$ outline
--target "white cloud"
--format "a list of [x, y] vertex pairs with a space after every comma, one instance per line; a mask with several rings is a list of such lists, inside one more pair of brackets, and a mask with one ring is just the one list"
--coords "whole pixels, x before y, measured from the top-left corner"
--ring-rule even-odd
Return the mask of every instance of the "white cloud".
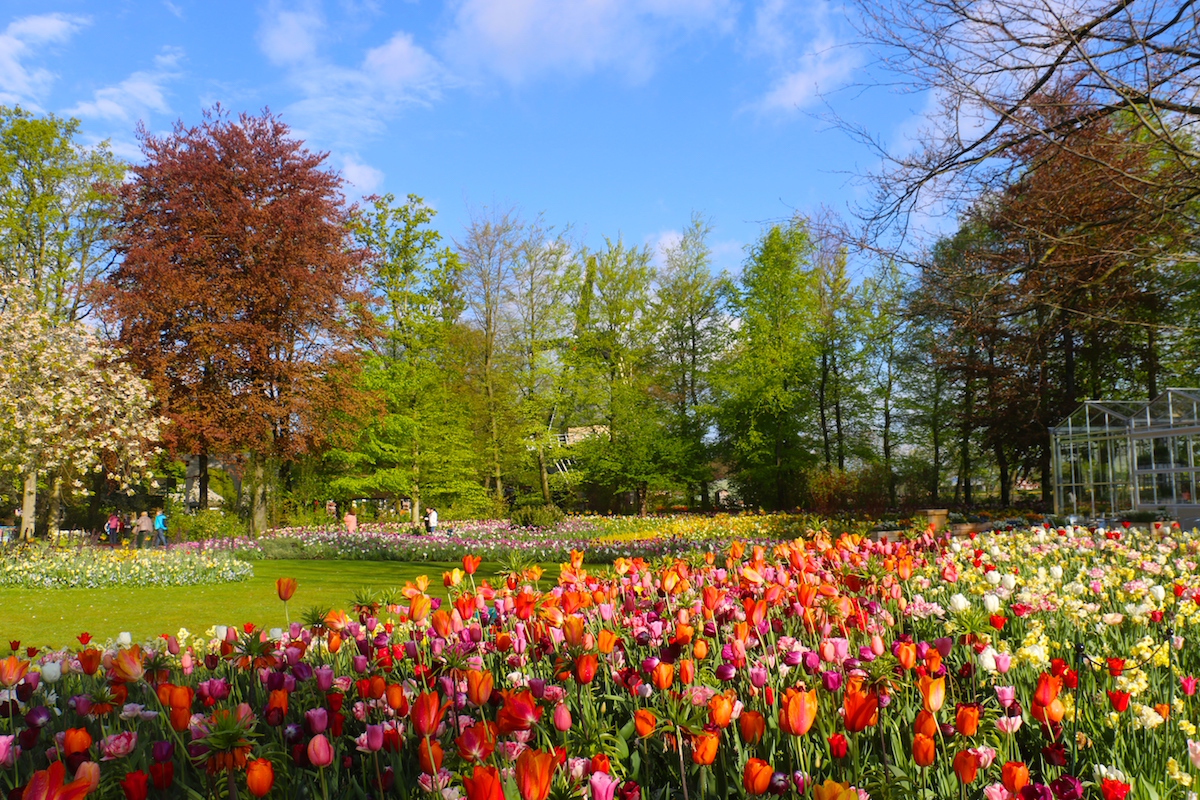
[[427, 103], [437, 98], [450, 78], [437, 59], [415, 42], [410, 33], [398, 31], [382, 44], [366, 51], [359, 64], [348, 66], [332, 62], [323, 51], [321, 33], [326, 23], [316, 5], [308, 4], [300, 10], [285, 10], [275, 2], [264, 12], [258, 35], [259, 47], [270, 61], [284, 68], [286, 79], [301, 97], [285, 108], [287, 118], [295, 121], [298, 132], [338, 147], [352, 150], [364, 137], [378, 135], [384, 131], [386, 121], [405, 105]]
[[341, 173], [345, 180], [362, 196], [367, 196], [376, 192], [382, 185], [384, 177], [383, 172], [361, 161], [354, 155], [343, 156]]
[[665, 267], [667, 251], [678, 246], [682, 239], [681, 231], [671, 229], [646, 236], [644, 243], [650, 248], [654, 266], [660, 269]]
[[822, 94], [843, 87], [861, 64], [859, 52], [843, 40], [835, 19], [841, 9], [830, 4], [829, 0], [765, 0], [757, 9], [747, 48], [750, 54], [764, 56], [774, 62], [776, 76], [770, 88], [759, 102], [759, 109], [767, 111], [793, 111], [812, 105]]
[[311, 60], [316, 54], [318, 33], [326, 25], [317, 5], [312, 2], [305, 2], [295, 9], [285, 9], [278, 0], [273, 0], [263, 14], [263, 22], [258, 33], [259, 47], [272, 63], [279, 65], [295, 64]]
[[90, 22], [84, 17], [56, 13], [24, 17], [11, 22], [0, 36], [0, 104], [22, 103], [36, 107], [52, 85], [55, 75], [45, 68], [29, 66], [25, 61], [32, 56], [40, 55], [43, 47], [66, 42], [78, 30]]
[[644, 79], [653, 71], [660, 56], [681, 36], [702, 29], [729, 30], [735, 13], [730, 0], [458, 0], [453, 16], [453, 27], [439, 45], [446, 59], [470, 72], [491, 72], [515, 84], [543, 74], [584, 73], [613, 68], [633, 79]]
[[97, 118], [122, 122], [143, 119], [152, 112], [169, 113], [170, 107], [166, 98], [166, 85], [180, 75], [175, 70], [182, 56], [182, 52], [173, 48], [167, 48], [154, 58], [155, 69], [150, 71], [136, 71], [120, 83], [96, 90], [92, 100], [79, 102], [65, 113], [84, 118]]

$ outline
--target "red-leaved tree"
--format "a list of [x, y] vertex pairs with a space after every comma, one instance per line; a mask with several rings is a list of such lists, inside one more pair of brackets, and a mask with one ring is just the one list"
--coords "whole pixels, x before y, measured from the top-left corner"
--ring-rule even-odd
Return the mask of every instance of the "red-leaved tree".
[[200, 502], [206, 506], [208, 455], [248, 453], [252, 461], [254, 529], [266, 525], [265, 481], [268, 465], [284, 463], [320, 443], [327, 412], [344, 398], [345, 370], [353, 364], [353, 344], [363, 300], [358, 284], [362, 254], [352, 242], [340, 175], [324, 166], [326, 154], [308, 151], [279, 118], [268, 113], [232, 118], [217, 106], [194, 128], [177, 123], [170, 135], [160, 137], [138, 130], [145, 159], [119, 189], [121, 204], [118, 245], [121, 262], [101, 289], [107, 315], [123, 346], [156, 389], [164, 413], [172, 422], [164, 436], [171, 450], [200, 456]]

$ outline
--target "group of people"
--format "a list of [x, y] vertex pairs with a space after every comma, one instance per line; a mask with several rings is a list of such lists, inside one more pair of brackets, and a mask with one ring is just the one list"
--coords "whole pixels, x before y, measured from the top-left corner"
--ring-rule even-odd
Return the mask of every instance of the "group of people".
[[[342, 518], [342, 524], [346, 532], [351, 534], [356, 533], [358, 524], [354, 506], [350, 505], [346, 510]], [[436, 532], [438, 524], [438, 514], [435, 508], [427, 507], [423, 521], [426, 532], [431, 534]], [[337, 505], [335, 501], [331, 499], [326, 502], [326, 514], [331, 519], [336, 519]]]
[[114, 510], [110, 515], [104, 526], [104, 537], [107, 542], [114, 544], [121, 542], [123, 534], [127, 531], [139, 549], [147, 546], [147, 541], [152, 546], [166, 546], [168, 532], [165, 513], [162, 509], [156, 509], [154, 517], [150, 517], [149, 512], [143, 511], [139, 515], [135, 512], [126, 517]]

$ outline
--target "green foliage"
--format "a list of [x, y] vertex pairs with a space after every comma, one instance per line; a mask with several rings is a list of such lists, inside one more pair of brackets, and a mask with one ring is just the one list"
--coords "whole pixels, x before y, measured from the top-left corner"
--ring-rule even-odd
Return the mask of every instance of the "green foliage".
[[228, 539], [246, 536], [249, 532], [248, 521], [233, 513], [228, 513], [220, 509], [207, 509], [189, 513], [170, 513], [167, 522], [171, 538], [176, 541], [200, 541], [214, 539]]
[[525, 506], [514, 509], [510, 515], [510, 523], [515, 527], [527, 528], [531, 527], [542, 528], [550, 528], [559, 523], [564, 517], [563, 513], [556, 505], [542, 505], [538, 506]]

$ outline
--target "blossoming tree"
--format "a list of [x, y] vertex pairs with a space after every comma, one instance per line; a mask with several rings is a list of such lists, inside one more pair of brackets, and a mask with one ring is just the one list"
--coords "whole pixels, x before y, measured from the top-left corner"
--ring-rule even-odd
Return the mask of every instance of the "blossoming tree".
[[[0, 285], [0, 420], [0, 471], [19, 473], [23, 484], [21, 539], [33, 538], [38, 479], [50, 479], [55, 502], [64, 490], [87, 491], [78, 476], [88, 471], [108, 470], [107, 477], [127, 489], [131, 481], [152, 474], [146, 469], [148, 457], [154, 453], [162, 420], [153, 413], [149, 384], [137, 377], [128, 365], [114, 358], [114, 351], [80, 323], [53, 323], [49, 315], [36, 307], [24, 286], [10, 284]], [[56, 526], [56, 514], [51, 512], [49, 526]]]

